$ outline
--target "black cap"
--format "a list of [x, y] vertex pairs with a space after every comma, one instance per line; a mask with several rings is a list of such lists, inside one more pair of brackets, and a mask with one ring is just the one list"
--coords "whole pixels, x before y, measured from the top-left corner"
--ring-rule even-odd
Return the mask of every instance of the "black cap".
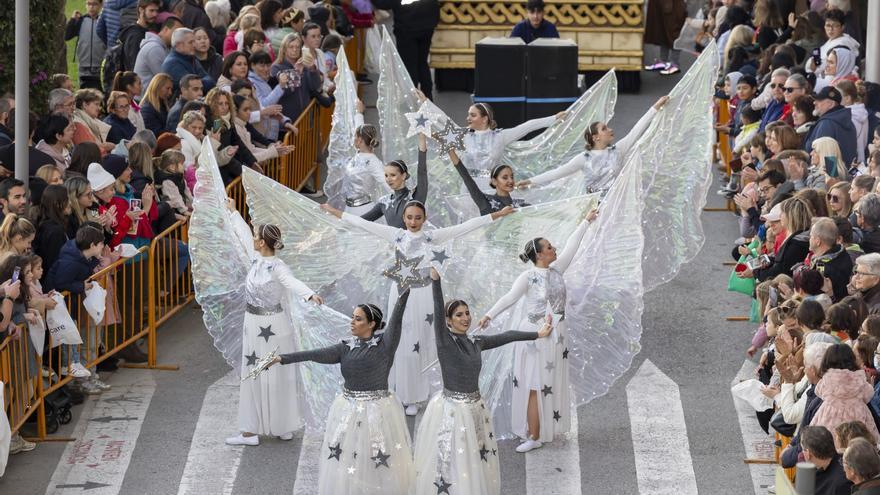
[[125, 158], [114, 154], [107, 154], [102, 160], [101, 164], [105, 170], [118, 179], [128, 167], [128, 163]]
[[818, 92], [815, 98], [816, 101], [830, 99], [834, 101], [838, 104], [841, 104], [842, 100], [842, 96], [839, 90], [832, 86], [827, 86]]

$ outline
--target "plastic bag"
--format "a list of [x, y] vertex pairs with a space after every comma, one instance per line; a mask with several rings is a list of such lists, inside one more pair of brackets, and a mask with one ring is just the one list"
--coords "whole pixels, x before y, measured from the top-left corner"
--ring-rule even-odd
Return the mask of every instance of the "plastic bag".
[[76, 324], [69, 313], [63, 296], [59, 294], [54, 294], [53, 298], [57, 303], [55, 308], [47, 310], [46, 315], [46, 325], [52, 340], [52, 348], [61, 344], [72, 345], [77, 345], [83, 343]]
[[773, 400], [763, 394], [761, 391], [764, 386], [761, 382], [756, 379], [750, 379], [742, 382], [738, 383], [731, 388], [731, 392], [734, 397], [744, 401], [757, 411], [764, 411], [773, 407]]
[[38, 316], [36, 322], [28, 324], [28, 332], [34, 349], [42, 350], [44, 348], [46, 328], [45, 322], [41, 316]]
[[106, 308], [106, 298], [107, 292], [101, 285], [94, 281], [91, 286], [86, 289], [86, 296], [83, 302], [84, 307], [96, 325], [100, 325], [104, 321], [104, 317]]
[[0, 440], [0, 478], [5, 473], [5, 469], [7, 464], [10, 447], [11, 437], [11, 429], [5, 411], [5, 405], [4, 392], [5, 390], [4, 383], [0, 380], [0, 413]]
[[698, 34], [702, 29], [705, 17], [701, 8], [697, 13], [694, 18], [686, 18], [680, 32], [679, 37], [673, 42], [673, 48], [679, 50], [689, 53], [694, 54], [698, 53], [696, 45], [696, 39]]

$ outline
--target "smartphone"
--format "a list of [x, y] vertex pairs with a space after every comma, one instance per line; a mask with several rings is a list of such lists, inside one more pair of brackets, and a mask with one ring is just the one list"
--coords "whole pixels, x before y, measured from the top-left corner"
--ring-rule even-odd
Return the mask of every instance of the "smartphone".
[[142, 200], [138, 199], [131, 199], [130, 202], [130, 209], [133, 211], [140, 211], [142, 207]]
[[830, 177], [834, 178], [838, 177], [837, 166], [837, 156], [825, 156], [824, 161], [826, 174]]
[[821, 53], [819, 48], [815, 48], [812, 52], [812, 57], [814, 64], [817, 69], [821, 64]]
[[15, 267], [11, 279], [13, 283], [17, 282], [19, 280], [20, 272], [20, 267]]
[[215, 119], [213, 123], [213, 132], [215, 132], [215, 133], [220, 131], [223, 125], [223, 120], [221, 119]]

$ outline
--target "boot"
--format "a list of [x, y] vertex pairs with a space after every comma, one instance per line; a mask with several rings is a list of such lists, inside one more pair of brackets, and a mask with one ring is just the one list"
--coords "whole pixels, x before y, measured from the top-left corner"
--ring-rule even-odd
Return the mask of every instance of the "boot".
[[140, 351], [136, 344], [131, 344], [120, 351], [117, 356], [129, 363], [143, 363], [147, 361], [147, 357], [144, 353]]

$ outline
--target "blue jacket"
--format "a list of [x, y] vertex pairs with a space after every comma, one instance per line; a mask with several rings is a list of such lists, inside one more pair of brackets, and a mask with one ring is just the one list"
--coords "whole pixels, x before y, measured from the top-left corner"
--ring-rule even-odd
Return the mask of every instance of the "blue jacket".
[[764, 131], [767, 124], [779, 120], [783, 112], [785, 104], [784, 100], [779, 102], [773, 98], [764, 111], [759, 127], [759, 132]]
[[138, 0], [106, 0], [103, 5], [102, 11], [96, 28], [98, 36], [102, 39], [108, 48], [116, 44], [121, 28], [121, 19], [123, 10], [134, 8], [136, 13]]
[[182, 54], [172, 49], [165, 58], [161, 66], [161, 72], [170, 75], [173, 82], [175, 94], [179, 91], [179, 82], [183, 76], [190, 74], [194, 74], [200, 77], [204, 86], [204, 95], [214, 86], [215, 82], [211, 76], [207, 74], [201, 64], [195, 57]]
[[510, 37], [520, 37], [525, 43], [529, 43], [538, 38], [559, 38], [560, 36], [555, 25], [545, 19], [541, 23], [537, 29], [533, 27], [528, 19], [524, 19], [514, 26]]
[[841, 106], [837, 106], [820, 117], [809, 133], [804, 143], [804, 150], [808, 152], [812, 151], [812, 142], [821, 137], [830, 137], [836, 140], [840, 148], [841, 153], [844, 160], [844, 165], [848, 167], [857, 156], [857, 133], [852, 121], [851, 112], [848, 108]]
[[[140, 111], [144, 121], [145, 128], [151, 130], [157, 138], [159, 136], [164, 132], [168, 131], [167, 126], [168, 116], [167, 111], [155, 108], [148, 102], [142, 102]], [[170, 132], [175, 132], [176, 128], [169, 131]]]
[[83, 294], [85, 290], [85, 282], [93, 273], [98, 264], [98, 259], [87, 259], [77, 247], [74, 239], [70, 239], [63, 245], [57, 259], [52, 265], [46, 277], [46, 283], [44, 290], [68, 291], [73, 294]]
[[107, 137], [107, 141], [116, 144], [123, 140], [130, 140], [136, 132], [137, 130], [134, 124], [129, 119], [120, 119], [114, 114], [110, 114], [102, 120], [111, 126], [110, 130]]

